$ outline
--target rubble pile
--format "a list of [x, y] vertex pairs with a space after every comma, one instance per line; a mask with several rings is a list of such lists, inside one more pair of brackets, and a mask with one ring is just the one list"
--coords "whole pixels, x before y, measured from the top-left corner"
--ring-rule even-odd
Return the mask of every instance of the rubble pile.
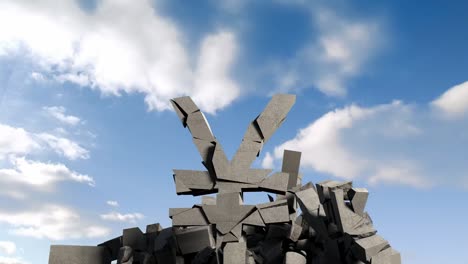
[[[255, 169], [250, 166], [258, 156], [263, 146], [283, 122], [295, 101], [295, 95], [275, 95], [260, 115], [249, 125], [238, 150], [232, 159], [228, 160], [220, 144], [214, 136], [203, 114], [189, 97], [174, 98], [171, 102], [184, 127], [189, 127], [193, 140], [202, 158], [206, 171], [174, 170], [174, 178], [177, 194], [201, 196], [201, 203], [189, 208], [169, 208], [169, 216], [172, 220], [172, 227], [163, 228], [158, 224], [148, 225], [144, 234], [139, 228], [124, 229], [123, 235], [96, 246], [51, 246], [49, 264], [108, 264], [115, 260], [120, 264], [179, 264], [196, 263], [253, 264], [257, 263], [272, 264], [329, 264], [340, 263], [401, 264], [400, 255], [375, 229], [365, 207], [369, 195], [366, 189], [353, 187], [351, 182], [324, 181], [315, 185], [310, 182], [302, 186], [302, 178], [299, 172], [301, 152], [284, 149], [282, 170], [274, 173], [269, 169]], [[246, 206], [243, 201], [244, 192], [262, 192], [267, 192], [276, 196], [267, 195], [270, 202]]]

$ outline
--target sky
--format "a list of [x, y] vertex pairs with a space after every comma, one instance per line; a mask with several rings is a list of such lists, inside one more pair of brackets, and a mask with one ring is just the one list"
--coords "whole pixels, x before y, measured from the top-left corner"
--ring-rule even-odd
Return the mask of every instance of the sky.
[[[202, 169], [201, 160], [188, 132], [180, 123], [169, 102], [171, 98], [189, 95], [204, 112], [214, 134], [222, 144], [228, 156], [234, 154], [248, 125], [264, 108], [273, 94], [284, 93], [297, 94], [296, 103], [281, 127], [264, 147], [254, 166], [280, 170], [283, 149], [302, 151], [301, 170], [303, 181], [316, 183], [328, 179], [353, 182], [354, 186], [368, 188], [370, 195], [366, 208], [380, 234], [402, 254], [403, 264], [466, 263], [468, 243], [467, 211], [468, 191], [468, 133], [468, 22], [466, 1], [378, 1], [226, 0], [222, 1], [114, 0], [0, 0], [0, 264], [47, 264], [50, 244], [94, 245], [120, 235], [123, 229], [137, 226], [144, 230], [147, 224], [160, 223], [165, 227], [171, 226], [168, 208], [189, 207], [200, 201], [200, 197], [176, 196], [172, 169]], [[267, 193], [245, 195], [245, 203], [267, 202]]]

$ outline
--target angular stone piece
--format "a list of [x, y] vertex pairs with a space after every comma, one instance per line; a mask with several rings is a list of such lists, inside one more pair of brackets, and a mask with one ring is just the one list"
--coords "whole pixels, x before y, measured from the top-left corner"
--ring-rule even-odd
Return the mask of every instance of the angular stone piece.
[[288, 251], [290, 252], [287, 252], [286, 251], [284, 264], [306, 264], [307, 260], [306, 257], [299, 253], [292, 251]]
[[295, 193], [297, 200], [300, 205], [303, 212], [306, 211], [311, 215], [314, 216], [318, 216], [319, 212], [318, 211], [320, 205], [320, 200], [318, 195], [314, 188], [307, 188], [309, 189], [302, 190]]
[[272, 207], [261, 209], [259, 209], [260, 214], [265, 224], [280, 223], [290, 222], [289, 214], [289, 212], [287, 204], [285, 205]]
[[299, 171], [301, 155], [301, 152], [294, 151], [288, 150], [284, 150], [283, 156], [282, 167], [282, 172], [288, 173], [289, 175], [288, 186], [288, 190], [296, 186], [297, 184]]
[[199, 208], [192, 208], [192, 209], [182, 212], [173, 216], [172, 218], [172, 222], [173, 226], [198, 226], [207, 225], [208, 223], [201, 209]]
[[201, 111], [197, 111], [188, 115], [187, 120], [187, 125], [192, 135], [192, 137], [204, 140], [208, 140], [212, 141], [215, 140], [215, 139], [204, 115]]
[[128, 246], [124, 246], [120, 248], [118, 255], [118, 259], [117, 263], [120, 264], [129, 263], [129, 264], [133, 263], [134, 257], [134, 252], [132, 248]]
[[245, 242], [241, 242], [237, 243], [227, 243], [224, 248], [223, 251], [223, 263], [226, 264], [246, 264], [247, 262], [247, 246]]
[[381, 251], [376, 255], [371, 258], [371, 264], [401, 264], [401, 257], [400, 253], [396, 251], [392, 248], [391, 247]]
[[193, 227], [182, 229], [176, 230], [175, 234], [180, 251], [183, 255], [198, 252], [202, 250], [207, 247], [214, 248], [215, 246], [215, 241], [212, 232], [212, 226], [203, 226], [201, 227]]
[[233, 234], [231, 233], [233, 232], [231, 232], [227, 233], [227, 234], [223, 236], [223, 242], [228, 243], [233, 242], [237, 242], [240, 240]]
[[363, 188], [353, 188], [348, 191], [348, 197], [350, 200], [353, 211], [357, 214], [361, 216], [363, 216], [364, 210], [369, 194], [367, 189]]
[[198, 106], [197, 106], [189, 96], [185, 96], [176, 98], [170, 100], [177, 104], [178, 107], [186, 114], [190, 114], [199, 110]]
[[174, 172], [174, 176], [177, 180], [179, 183], [179, 181], [186, 187], [190, 189], [193, 189], [208, 190], [212, 189], [214, 185], [214, 182], [208, 172], [208, 171], [185, 170], [173, 170]]
[[144, 233], [137, 227], [133, 228], [123, 229], [122, 241], [122, 245], [124, 246], [128, 246], [135, 250], [139, 250], [142, 251], [146, 250], [146, 238]]
[[216, 199], [215, 197], [207, 196], [202, 196], [202, 204], [205, 205], [216, 205]]
[[245, 219], [241, 222], [244, 224], [248, 225], [259, 226], [264, 227], [265, 225], [265, 224], [262, 219], [258, 210], [256, 210]]
[[355, 241], [355, 243], [351, 248], [352, 251], [354, 256], [359, 259], [363, 261], [370, 261], [370, 259], [374, 256], [375, 256], [382, 250], [386, 247], [388, 247], [388, 242], [380, 236], [378, 235], [363, 238]]
[[337, 189], [339, 188], [330, 190], [331, 201], [330, 200], [334, 214], [334, 221], [337, 226], [339, 231], [353, 235], [360, 236], [364, 234], [370, 235], [370, 234], [375, 232], [375, 230], [372, 226], [368, 221], [368, 220], [355, 213], [349, 208], [345, 205], [344, 200], [343, 189]]
[[56, 245], [52, 245], [50, 249], [49, 258], [49, 264], [62, 264], [66, 263], [81, 264], [111, 264], [111, 259], [110, 255], [108, 251], [105, 247], [97, 246], [72, 246]]
[[259, 186], [261, 188], [269, 192], [281, 194], [285, 194], [287, 190], [289, 177], [290, 176], [286, 173], [278, 172], [271, 175], [273, 176], [268, 177], [261, 182]]
[[297, 242], [301, 234], [303, 229], [301, 225], [296, 224], [294, 221], [291, 225], [290, 231], [289, 234], [289, 239], [294, 242]]
[[280, 125], [281, 125], [287, 114], [295, 102], [295, 95], [281, 94], [283, 95], [274, 95], [263, 111], [256, 120], [261, 133], [263, 137], [264, 142], [268, 141], [269, 139]]
[[119, 237], [112, 239], [98, 245], [99, 246], [105, 247], [110, 253], [111, 260], [116, 260], [118, 256], [120, 248], [122, 247], [122, 238], [120, 235]]

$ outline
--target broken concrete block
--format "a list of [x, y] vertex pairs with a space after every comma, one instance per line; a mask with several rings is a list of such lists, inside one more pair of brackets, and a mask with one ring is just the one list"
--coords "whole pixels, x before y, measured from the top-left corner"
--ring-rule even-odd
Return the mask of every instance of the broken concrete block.
[[173, 226], [203, 226], [208, 224], [208, 222], [204, 215], [202, 209], [198, 208], [195, 207], [172, 216], [172, 222]]
[[105, 247], [97, 246], [72, 246], [56, 245], [52, 245], [50, 249], [49, 260], [48, 264], [62, 264], [66, 263], [87, 264], [111, 264], [111, 259], [110, 255], [108, 251]]
[[348, 197], [351, 203], [352, 208], [355, 213], [359, 215], [363, 216], [364, 210], [368, 197], [369, 194], [367, 189], [363, 188], [351, 188], [348, 192]]
[[175, 233], [175, 236], [181, 253], [184, 255], [197, 252], [202, 250], [207, 247], [214, 248], [215, 246], [215, 241], [212, 232], [212, 226], [203, 226], [201, 227], [191, 227], [182, 229], [178, 229]]
[[146, 250], [146, 238], [144, 233], [137, 227], [133, 228], [123, 229], [122, 241], [122, 245], [130, 247], [135, 250], [139, 250], [142, 251]]
[[224, 248], [223, 251], [223, 263], [226, 264], [246, 264], [247, 262], [247, 246], [245, 242], [240, 242], [236, 243], [227, 243]]
[[290, 252], [286, 252], [284, 263], [285, 264], [306, 264], [307, 262], [307, 261], [306, 257], [299, 253], [292, 251], [288, 251]]
[[382, 250], [388, 247], [388, 242], [380, 236], [378, 235], [363, 238], [355, 241], [355, 243], [351, 248], [354, 256], [359, 259], [363, 261], [370, 261], [371, 258], [375, 256]]

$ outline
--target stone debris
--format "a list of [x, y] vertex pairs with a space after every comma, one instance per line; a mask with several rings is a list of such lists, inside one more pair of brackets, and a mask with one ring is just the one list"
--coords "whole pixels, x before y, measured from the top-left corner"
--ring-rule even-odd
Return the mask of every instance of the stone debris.
[[[176, 169], [173, 174], [177, 195], [202, 195], [201, 203], [190, 208], [169, 208], [169, 216], [172, 220], [172, 227], [163, 228], [158, 224], [148, 225], [144, 234], [138, 227], [125, 229], [121, 236], [95, 246], [51, 246], [49, 264], [110, 264], [112, 260], [120, 264], [213, 264], [218, 263], [231, 264], [299, 264], [328, 263], [401, 264], [400, 254], [382, 237], [378, 235], [365, 208], [369, 193], [365, 188], [354, 188], [351, 182], [325, 181], [317, 184], [309, 183], [302, 185], [302, 177], [299, 171], [301, 153], [293, 150], [284, 150], [282, 169], [279, 173], [268, 169], [255, 169], [250, 166], [259, 154], [263, 146], [283, 122], [295, 101], [295, 95], [275, 95], [261, 114], [250, 123], [239, 147], [232, 160], [228, 159], [221, 145], [214, 136], [204, 115], [190, 97], [174, 98], [171, 102], [184, 127], [189, 129], [194, 143], [201, 156], [205, 171], [184, 170]], [[268, 194], [269, 202], [255, 205], [244, 205], [243, 192], [263, 192], [276, 194], [276, 199]]]

